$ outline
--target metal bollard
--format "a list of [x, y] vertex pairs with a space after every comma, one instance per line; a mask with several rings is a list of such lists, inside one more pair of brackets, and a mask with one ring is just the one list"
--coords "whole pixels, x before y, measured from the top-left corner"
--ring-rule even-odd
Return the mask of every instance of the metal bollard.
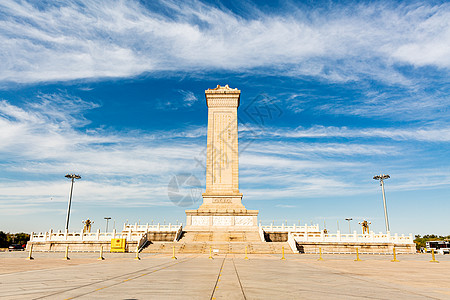
[[248, 251], [247, 247], [249, 246], [245, 246], [245, 258], [244, 259], [248, 260]]
[[32, 256], [33, 243], [32, 245], [31, 243], [29, 253], [27, 260], [33, 260], [34, 258]]
[[319, 256], [318, 261], [323, 261], [322, 254], [322, 250], [320, 246], [319, 249]]
[[209, 257], [207, 258], [212, 259], [213, 259], [212, 254], [212, 249], [210, 245], [209, 250]]
[[440, 262], [436, 260], [435, 257], [434, 249], [431, 250], [432, 256], [432, 260], [429, 262], [433, 262], [438, 263]]
[[399, 260], [397, 260], [396, 255], [396, 250], [394, 246], [393, 251], [393, 260], [390, 261], [393, 262], [399, 262]]
[[70, 260], [69, 255], [68, 257], [69, 250], [69, 246], [67, 245], [66, 247], [64, 260]]
[[139, 256], [139, 250], [137, 246], [136, 251], [136, 255], [135, 260], [140, 260], [141, 258]]
[[284, 253], [284, 245], [282, 248], [282, 256], [281, 260], [286, 260]]
[[102, 245], [100, 251], [100, 255], [98, 259], [99, 260], [104, 260], [103, 253], [103, 247]]
[[172, 259], [177, 259], [175, 256], [175, 246], [173, 246], [173, 254]]
[[356, 248], [356, 259], [353, 261], [361, 261], [359, 257], [359, 250], [360, 249]]

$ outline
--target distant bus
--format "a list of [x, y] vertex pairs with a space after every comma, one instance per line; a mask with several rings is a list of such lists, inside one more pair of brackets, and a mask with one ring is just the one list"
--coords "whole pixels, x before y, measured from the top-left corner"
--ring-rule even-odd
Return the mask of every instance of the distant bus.
[[431, 252], [431, 250], [433, 250], [437, 253], [444, 254], [450, 254], [450, 241], [427, 241], [426, 244], [426, 248], [427, 252]]

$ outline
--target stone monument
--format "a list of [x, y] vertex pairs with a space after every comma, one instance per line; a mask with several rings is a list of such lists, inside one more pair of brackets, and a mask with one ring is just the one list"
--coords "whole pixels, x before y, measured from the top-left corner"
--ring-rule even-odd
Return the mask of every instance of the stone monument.
[[206, 182], [206, 191], [202, 194], [204, 203], [196, 210], [186, 210], [186, 230], [256, 230], [258, 210], [247, 210], [242, 203], [242, 195], [239, 191], [238, 133], [238, 123], [237, 112], [240, 102], [240, 90], [231, 88], [227, 85], [223, 87], [219, 85], [214, 89], [209, 89], [205, 91], [208, 114], [207, 145]]

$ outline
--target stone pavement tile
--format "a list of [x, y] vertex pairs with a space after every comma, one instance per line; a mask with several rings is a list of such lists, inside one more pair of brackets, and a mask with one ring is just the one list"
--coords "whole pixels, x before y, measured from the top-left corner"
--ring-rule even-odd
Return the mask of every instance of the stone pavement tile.
[[216, 287], [213, 295], [213, 299], [245, 299], [243, 294], [241, 290], [241, 286], [239, 278], [235, 267], [234, 258], [230, 254], [231, 258], [224, 258], [223, 266], [219, 275]]
[[[405, 298], [412, 299], [423, 299], [426, 294], [421, 294], [411, 290], [405, 289], [399, 289], [394, 286], [386, 285], [372, 281], [362, 280], [356, 276], [348, 276], [348, 274], [337, 271], [333, 271], [303, 263], [286, 261], [281, 262], [267, 261], [258, 261], [258, 258], [247, 262], [236, 262], [244, 288], [246, 294], [248, 299], [265, 299], [278, 296], [282, 294], [288, 299], [296, 299], [300, 298], [317, 299], [327, 298], [342, 299], [347, 299], [353, 297], [360, 297], [380, 299]], [[286, 264], [282, 267], [282, 263]]]
[[[223, 262], [222, 271], [214, 297], [218, 299], [242, 299], [245, 293], [245, 299], [349, 299], [358, 298], [381, 299], [450, 299], [450, 256], [440, 257], [440, 264], [430, 263], [427, 255], [417, 255], [406, 256], [398, 263], [391, 263], [388, 256], [364, 256], [362, 262], [354, 262], [352, 255], [326, 255], [323, 261], [317, 261], [317, 256], [292, 254], [286, 255], [287, 260], [280, 260], [281, 255], [250, 255], [248, 260], [244, 260], [244, 255], [217, 255], [214, 260], [209, 260], [207, 255], [179, 255], [177, 260], [170, 260], [171, 255], [142, 255], [142, 260], [134, 260], [134, 254], [113, 255], [104, 261], [98, 261], [93, 254], [74, 254], [74, 260], [90, 261], [86, 263], [72, 265], [59, 259], [60, 253], [42, 253], [40, 257], [42, 263], [47, 261], [54, 267], [4, 274], [0, 274], [1, 299], [27, 299], [43, 297], [43, 299], [64, 299], [73, 297], [79, 299], [210, 299]], [[10, 263], [16, 260], [19, 270], [31, 262], [11, 254], [2, 258]]]
[[[18, 296], [25, 293], [36, 297], [53, 294], [57, 292], [72, 290], [92, 289], [106, 280], [112, 282], [116, 281], [131, 274], [141, 272], [146, 269], [151, 269], [159, 265], [166, 264], [171, 261], [167, 258], [151, 259], [147, 259], [147, 263], [143, 264], [131, 258], [127, 260], [96, 261], [88, 264], [73, 266], [67, 266], [55, 269], [46, 269], [10, 274], [6, 274], [0, 275], [0, 282], [3, 289], [2, 297], [9, 298]], [[67, 262], [63, 261], [59, 263], [63, 265]]]
[[213, 260], [207, 259], [207, 256], [193, 258], [184, 262], [178, 263], [174, 262], [171, 266], [143, 276], [130, 280], [126, 281], [114, 286], [108, 286], [109, 283], [105, 283], [105, 288], [80, 297], [79, 299], [114, 299], [119, 295], [126, 295], [126, 299], [209, 299], [213, 290], [221, 265], [222, 259], [217, 258]]

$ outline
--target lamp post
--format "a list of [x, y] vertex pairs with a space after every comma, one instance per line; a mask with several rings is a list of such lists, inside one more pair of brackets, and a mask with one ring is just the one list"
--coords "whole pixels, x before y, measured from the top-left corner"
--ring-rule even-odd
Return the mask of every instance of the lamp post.
[[351, 234], [351, 228], [350, 221], [354, 219], [351, 218], [347, 218], [344, 220], [347, 220], [349, 225], [349, 234]]
[[112, 217], [104, 217], [104, 218], [106, 221], [106, 229], [105, 231], [107, 234], [108, 230], [108, 223], [111, 218]]
[[386, 179], [390, 178], [390, 176], [386, 174], [381, 174], [373, 177], [374, 180], [378, 180], [380, 181], [380, 185], [382, 188], [383, 203], [384, 207], [385, 220], [386, 232], [388, 232], [390, 231], [388, 219], [387, 208], [385, 195], [384, 184], [384, 179]]
[[69, 200], [68, 205], [66, 221], [66, 226], [65, 228], [67, 232], [69, 228], [69, 224], [70, 212], [71, 204], [73, 189], [74, 180], [77, 179], [81, 179], [81, 176], [80, 176], [76, 174], [66, 174], [65, 177], [71, 179], [71, 187]]

